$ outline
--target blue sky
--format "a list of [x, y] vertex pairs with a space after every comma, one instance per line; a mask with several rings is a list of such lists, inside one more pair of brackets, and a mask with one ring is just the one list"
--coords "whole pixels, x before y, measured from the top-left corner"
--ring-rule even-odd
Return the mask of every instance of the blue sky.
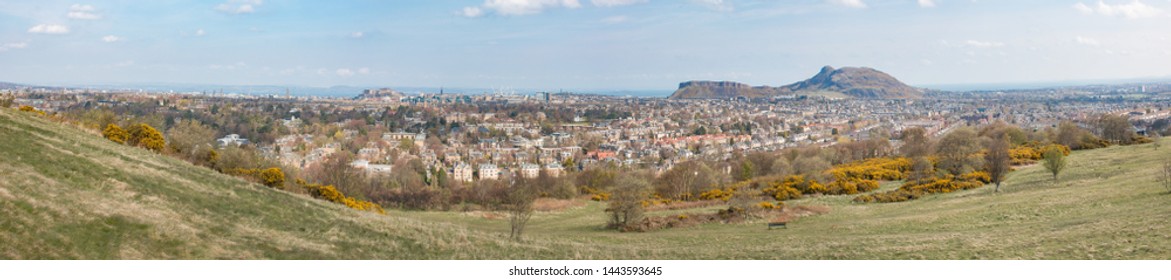
[[671, 89], [685, 80], [733, 80], [758, 85], [782, 85], [810, 77], [823, 65], [875, 67], [914, 85], [1032, 82], [1167, 77], [1171, 72], [1171, 0], [1000, 1], [996, 0], [813, 0], [776, 1], [728, 0], [615, 0], [317, 1], [253, 0], [185, 1], [20, 1], [0, 0], [0, 81], [42, 84], [192, 83], [205, 84], [327, 86], [425, 86], [557, 89]]

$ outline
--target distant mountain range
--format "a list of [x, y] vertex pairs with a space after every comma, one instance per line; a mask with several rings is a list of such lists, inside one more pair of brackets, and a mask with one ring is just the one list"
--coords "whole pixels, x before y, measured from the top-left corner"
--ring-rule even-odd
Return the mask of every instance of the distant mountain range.
[[681, 83], [678, 90], [668, 98], [673, 99], [735, 98], [740, 97], [750, 98], [780, 96], [785, 95], [812, 95], [839, 94], [854, 98], [891, 99], [912, 99], [922, 97], [923, 90], [906, 85], [890, 75], [872, 68], [860, 67], [845, 67], [837, 70], [830, 66], [824, 66], [817, 75], [809, 79], [781, 87], [757, 86], [751, 86], [741, 83], [725, 81], [690, 81]]

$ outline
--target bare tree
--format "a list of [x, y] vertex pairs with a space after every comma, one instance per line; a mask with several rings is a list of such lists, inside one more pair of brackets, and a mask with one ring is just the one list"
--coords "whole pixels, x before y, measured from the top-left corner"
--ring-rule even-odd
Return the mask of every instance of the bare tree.
[[1051, 148], [1044, 151], [1043, 156], [1043, 166], [1052, 174], [1055, 184], [1058, 180], [1058, 176], [1060, 172], [1064, 169], [1067, 163], [1064, 152], [1060, 149], [1056, 148]]
[[1081, 149], [1081, 140], [1086, 131], [1085, 131], [1072, 122], [1068, 121], [1064, 121], [1059, 124], [1054, 141], [1058, 144], [1064, 145], [1073, 149]]
[[1169, 193], [1171, 193], [1171, 160], [1163, 162], [1161, 173], [1159, 178], [1164, 187], [1168, 189]]
[[208, 126], [196, 120], [182, 120], [167, 131], [168, 146], [172, 152], [189, 161], [199, 161], [200, 158], [205, 156], [212, 147], [214, 141], [215, 130]]
[[969, 172], [980, 165], [980, 158], [974, 155], [979, 152], [981, 147], [975, 131], [970, 128], [966, 127], [957, 129], [949, 133], [942, 138], [937, 145], [935, 150], [939, 158], [937, 168], [948, 172], [953, 175], [960, 175]]
[[996, 184], [994, 192], [998, 192], [1001, 184], [1010, 170], [1011, 158], [1008, 151], [1010, 145], [1007, 136], [1003, 136], [998, 139], [992, 139], [987, 142], [986, 147], [987, 151], [984, 157], [986, 170], [990, 175], [992, 182]]
[[630, 174], [627, 176], [622, 176], [618, 179], [608, 206], [605, 211], [609, 213], [609, 218], [608, 227], [622, 229], [629, 225], [642, 219], [644, 210], [642, 207], [642, 200], [648, 197], [648, 193], [650, 189], [650, 185], [644, 178], [647, 176], [642, 176]]
[[706, 189], [717, 184], [716, 172], [702, 162], [696, 161], [688, 161], [677, 165], [663, 174], [659, 179], [657, 189], [658, 193], [666, 197], [675, 199], [686, 200], [693, 198]]
[[921, 127], [912, 127], [903, 130], [900, 138], [903, 143], [899, 150], [902, 155], [912, 158], [927, 156], [930, 151], [929, 139], [926, 134], [926, 130]]
[[771, 165], [770, 175], [786, 176], [791, 175], [793, 171], [792, 166], [789, 161], [789, 160], [782, 156], [776, 158]]
[[930, 160], [925, 157], [916, 157], [914, 161], [908, 180], [913, 181], [922, 180], [934, 177], [935, 171], [934, 165]]
[[1098, 124], [1102, 137], [1112, 142], [1119, 144], [1129, 144], [1135, 135], [1134, 129], [1127, 118], [1122, 116], [1110, 114], [1103, 114], [1099, 120]]
[[830, 178], [826, 171], [833, 167], [829, 162], [819, 157], [815, 156], [813, 157], [802, 157], [795, 160], [792, 164], [793, 173], [804, 175], [806, 178], [815, 180], [821, 183], [827, 183]]
[[505, 198], [505, 207], [508, 212], [511, 231], [510, 234], [510, 239], [520, 241], [525, 227], [532, 216], [534, 211], [534, 204], [537, 197], [536, 182], [535, 180], [514, 177], [511, 188]]
[[1152, 145], [1155, 150], [1157, 151], [1161, 145], [1161, 141], [1162, 135], [1158, 132], [1151, 132], [1150, 137], [1152, 141]]

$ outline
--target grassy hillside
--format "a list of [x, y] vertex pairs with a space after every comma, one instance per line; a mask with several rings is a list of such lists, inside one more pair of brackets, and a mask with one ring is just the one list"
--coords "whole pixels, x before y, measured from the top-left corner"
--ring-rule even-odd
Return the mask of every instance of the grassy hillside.
[[784, 230], [765, 230], [764, 220], [740, 224], [714, 224], [644, 233], [619, 233], [602, 229], [604, 204], [594, 202], [564, 211], [537, 213], [530, 224], [525, 243], [506, 242], [508, 227], [505, 219], [486, 219], [481, 213], [389, 211], [385, 216], [352, 210], [301, 196], [280, 192], [142, 150], [121, 146], [87, 133], [9, 109], [0, 109], [0, 245], [0, 259], [102, 259], [173, 258], [446, 259], [948, 259], [1171, 259], [1171, 196], [1154, 181], [1161, 161], [1171, 155], [1171, 147], [1156, 151], [1149, 145], [1110, 148], [1074, 153], [1060, 184], [1053, 184], [1041, 166], [1026, 167], [1009, 175], [1001, 193], [995, 195], [990, 187], [893, 204], [851, 204], [851, 196], [806, 198], [788, 204], [830, 206], [831, 213], [799, 219]]
[[385, 216], [352, 210], [306, 197], [277, 191], [144, 150], [122, 146], [85, 132], [10, 109], [0, 109], [0, 245], [0, 259], [257, 259], [261, 258], [358, 259], [539, 258], [605, 257], [598, 251], [583, 247], [570, 254], [557, 241], [536, 240], [527, 244], [507, 243], [500, 233], [469, 230], [461, 226], [426, 222], [393, 214]]

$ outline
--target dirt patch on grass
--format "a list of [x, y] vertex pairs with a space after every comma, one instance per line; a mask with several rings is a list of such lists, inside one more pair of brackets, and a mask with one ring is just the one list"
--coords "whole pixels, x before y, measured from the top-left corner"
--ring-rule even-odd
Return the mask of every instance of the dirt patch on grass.
[[541, 198], [535, 201], [533, 206], [535, 211], [549, 212], [556, 211], [560, 211], [568, 209], [582, 207], [586, 205], [585, 200], [575, 199], [563, 199]]
[[758, 214], [738, 207], [728, 207], [730, 208], [717, 210], [716, 213], [688, 213], [671, 216], [651, 217], [647, 217], [637, 223], [627, 225], [618, 229], [623, 232], [646, 232], [671, 228], [677, 228], [697, 226], [701, 224], [718, 223], [739, 223]]
[[825, 214], [830, 212], [831, 208], [827, 206], [803, 206], [784, 207], [780, 212], [780, 213], [768, 221], [773, 222], [781, 222], [786, 223], [793, 222], [803, 217]]
[[461, 215], [475, 217], [479, 217], [484, 219], [493, 220], [503, 219], [506, 218], [506, 215], [502, 213], [490, 211], [469, 211], [465, 212], [462, 212]]

